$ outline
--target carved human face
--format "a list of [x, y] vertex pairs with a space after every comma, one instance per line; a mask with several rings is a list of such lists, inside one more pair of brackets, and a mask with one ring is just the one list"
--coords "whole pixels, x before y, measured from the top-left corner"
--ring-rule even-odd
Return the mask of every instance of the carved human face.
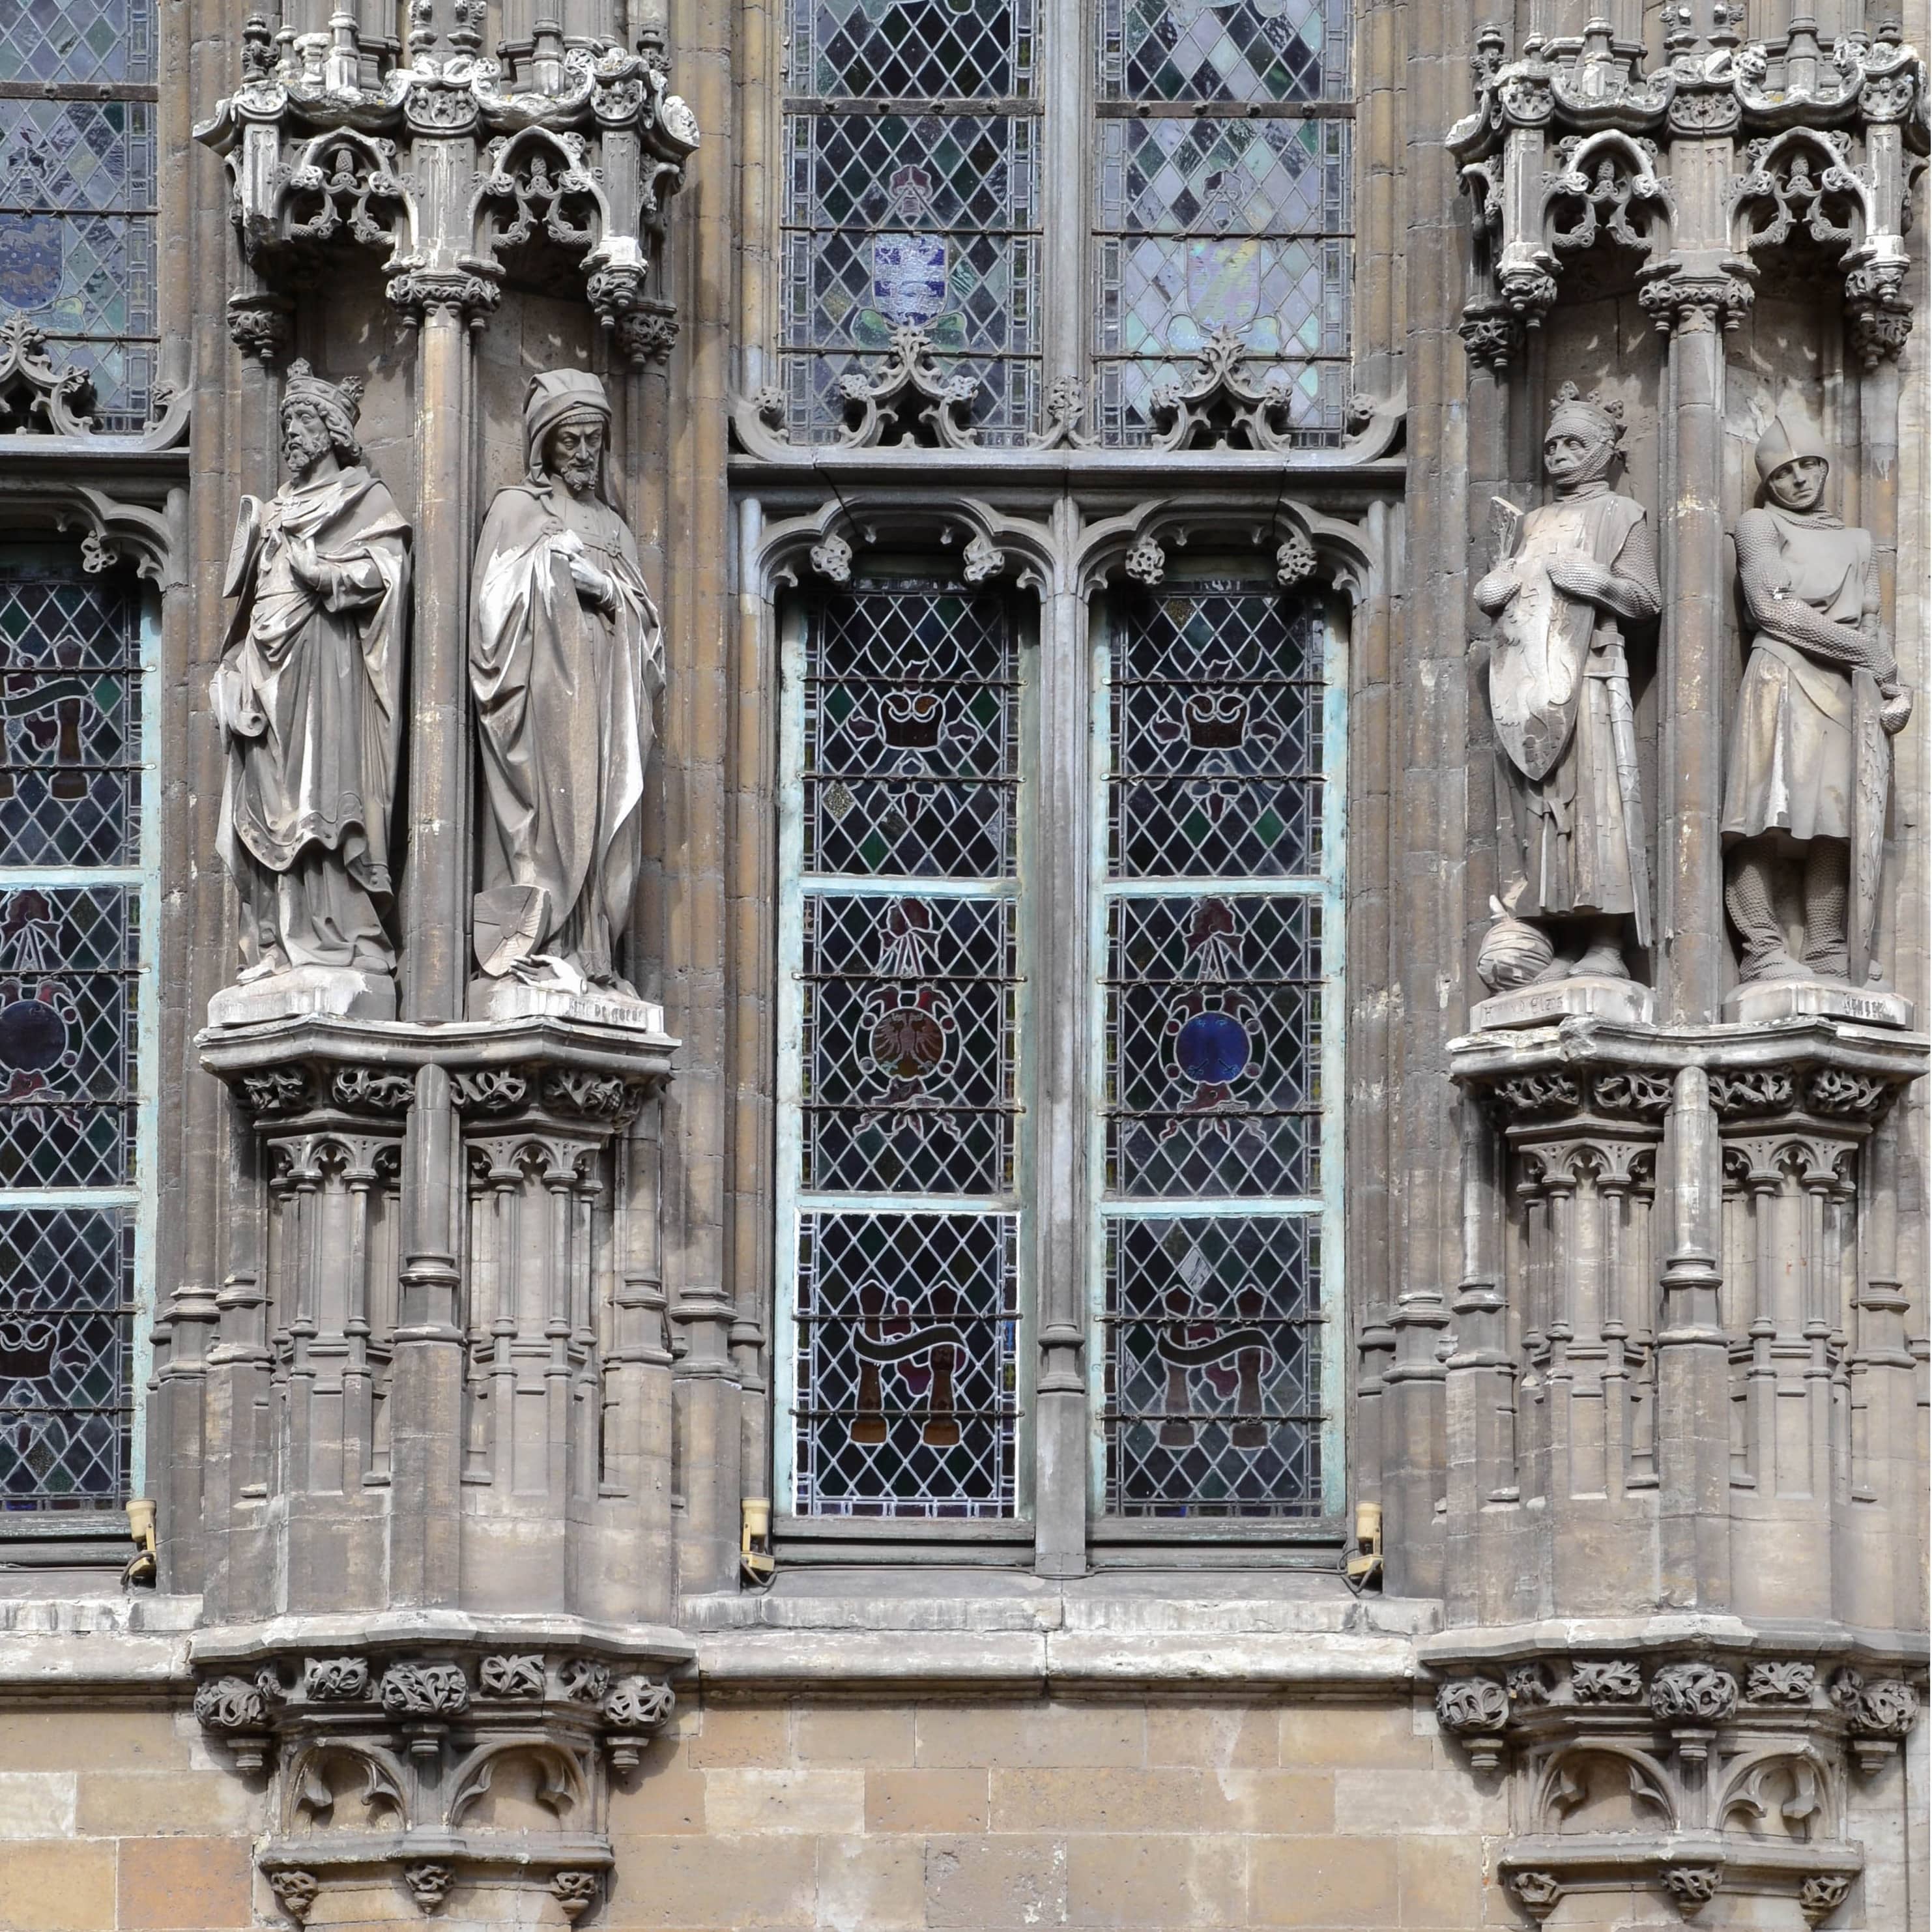
[[331, 452], [332, 445], [328, 431], [319, 412], [310, 404], [299, 400], [286, 406], [282, 412], [282, 454], [290, 476], [298, 481], [304, 480], [320, 461]]
[[1828, 474], [1828, 464], [1822, 457], [1808, 455], [1797, 458], [1777, 469], [1767, 481], [1767, 491], [1779, 506], [1794, 512], [1804, 512], [1815, 509], [1822, 498]]
[[560, 478], [574, 496], [581, 499], [590, 495], [596, 488], [604, 448], [605, 424], [601, 416], [585, 412], [568, 416], [550, 433], [546, 447], [546, 467], [550, 474]]
[[1608, 472], [1614, 450], [1613, 440], [1606, 435], [1590, 434], [1581, 428], [1566, 424], [1552, 430], [1544, 444], [1544, 469], [1551, 482], [1560, 488], [1593, 481]]

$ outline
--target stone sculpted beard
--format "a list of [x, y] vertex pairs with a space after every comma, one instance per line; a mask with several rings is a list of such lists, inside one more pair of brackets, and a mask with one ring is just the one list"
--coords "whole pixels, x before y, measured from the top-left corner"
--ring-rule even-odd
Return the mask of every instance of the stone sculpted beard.
[[290, 475], [298, 481], [305, 478], [331, 446], [326, 428], [310, 416], [291, 415], [285, 419], [283, 428], [283, 456]]
[[565, 458], [560, 472], [565, 485], [574, 496], [582, 498], [592, 493], [597, 480], [598, 462], [595, 456], [572, 456]]

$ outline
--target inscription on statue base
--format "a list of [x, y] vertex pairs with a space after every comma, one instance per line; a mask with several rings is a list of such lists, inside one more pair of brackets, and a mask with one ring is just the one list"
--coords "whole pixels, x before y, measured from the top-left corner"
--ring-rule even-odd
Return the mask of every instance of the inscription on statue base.
[[1726, 998], [1722, 1013], [1726, 1022], [1760, 1024], [1791, 1018], [1824, 1018], [1910, 1030], [1916, 1016], [1912, 1003], [1893, 992], [1871, 987], [1856, 988], [1844, 983], [1810, 980], [1784, 979], [1750, 982], [1738, 986]]
[[242, 1026], [295, 1016], [345, 1018], [388, 1022], [396, 1018], [396, 983], [389, 976], [352, 969], [304, 965], [222, 989], [210, 999], [208, 1016], [210, 1027]]
[[578, 1022], [612, 1026], [656, 1036], [663, 1035], [664, 1015], [662, 1006], [616, 993], [590, 990], [575, 993], [562, 987], [532, 985], [508, 979], [472, 981], [468, 998], [469, 1018], [480, 1021], [508, 1021], [535, 1016], [554, 1016]]
[[1477, 1004], [1471, 1012], [1471, 1025], [1476, 1030], [1548, 1025], [1570, 1017], [1586, 1017], [1641, 1024], [1654, 1023], [1655, 999], [1653, 990], [1630, 980], [1594, 975], [1580, 975], [1548, 985], [1523, 988], [1499, 994]]

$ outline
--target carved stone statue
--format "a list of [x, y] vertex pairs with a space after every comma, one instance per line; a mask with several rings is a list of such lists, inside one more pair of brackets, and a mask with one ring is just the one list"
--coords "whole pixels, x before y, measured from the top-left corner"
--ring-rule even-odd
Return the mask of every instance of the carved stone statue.
[[480, 536], [474, 584], [470, 662], [484, 778], [483, 888], [475, 900], [474, 946], [485, 982], [508, 979], [578, 994], [588, 986], [635, 998], [616, 970], [616, 948], [628, 922], [639, 862], [644, 773], [652, 735], [651, 698], [662, 676], [658, 618], [642, 575], [634, 537], [614, 503], [606, 476], [610, 406], [600, 381], [586, 371], [563, 368], [533, 377], [524, 404], [526, 479], [496, 494]]
[[395, 950], [384, 921], [392, 892], [388, 852], [409, 591], [411, 532], [384, 484], [364, 466], [356, 434], [362, 386], [328, 382], [298, 360], [290, 365], [280, 415], [286, 482], [269, 503], [243, 496], [224, 589], [237, 602], [211, 699], [228, 758], [217, 847], [240, 893], [242, 966], [236, 992], [217, 996], [217, 1022], [304, 1009], [394, 1016]]
[[[1520, 937], [1520, 922], [1541, 921], [1552, 941], [1548, 962], [1526, 975], [1528, 984], [1549, 984], [1582, 975], [1628, 979], [1622, 946], [1628, 920], [1640, 946], [1648, 944], [1648, 883], [1628, 670], [1622, 626], [1653, 620], [1661, 604], [1651, 536], [1644, 508], [1609, 483], [1623, 434], [1620, 404], [1559, 389], [1543, 448], [1554, 500], [1522, 516], [1500, 502], [1497, 565], [1474, 588], [1475, 602], [1495, 622], [1488, 682], [1507, 806], [1502, 815], [1502, 904]], [[1522, 983], [1488, 947], [1480, 968], [1493, 986]]]
[[1826, 512], [1829, 455], [1796, 413], [1780, 413], [1758, 444], [1755, 458], [1766, 501], [1741, 516], [1734, 536], [1751, 648], [1736, 710], [1721, 832], [1729, 845], [1726, 908], [1743, 942], [1743, 980], [1814, 979], [1864, 986], [1873, 975], [1870, 955], [1891, 764], [1890, 738], [1908, 722], [1912, 704], [1880, 622], [1880, 583], [1874, 537]]

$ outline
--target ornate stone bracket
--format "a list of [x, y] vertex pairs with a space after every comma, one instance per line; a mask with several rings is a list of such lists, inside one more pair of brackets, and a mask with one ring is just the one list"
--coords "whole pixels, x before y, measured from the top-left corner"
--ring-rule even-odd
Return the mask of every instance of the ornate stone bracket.
[[839, 380], [838, 392], [848, 418], [840, 440], [844, 447], [859, 448], [884, 446], [963, 448], [976, 446], [978, 436], [970, 421], [980, 386], [976, 379], [964, 371], [947, 374], [937, 366], [926, 332], [918, 327], [893, 329], [888, 357], [875, 374], [848, 373]]
[[1547, 1918], [1567, 1894], [1651, 1887], [1690, 1922], [1726, 1888], [1794, 1900], [1809, 1925], [1821, 1926], [1845, 1900], [1864, 1863], [1845, 1820], [1848, 1776], [1870, 1768], [1864, 1745], [1889, 1754], [1916, 1718], [1918, 1694], [1903, 1676], [1889, 1674], [1870, 1683], [1822, 1649], [1801, 1657], [1774, 1654], [1741, 1630], [1731, 1648], [1654, 1629], [1628, 1633], [1628, 1649], [1563, 1648], [1540, 1628], [1486, 1634], [1478, 1649], [1455, 1636], [1429, 1641], [1443, 1677], [1436, 1696], [1438, 1718], [1479, 1773], [1499, 1772], [1510, 1781], [1516, 1833], [1500, 1847], [1497, 1868], [1512, 1897], [1532, 1922]]
[[1162, 383], [1150, 398], [1150, 414], [1156, 434], [1156, 447], [1175, 451], [1205, 448], [1285, 451], [1292, 447], [1289, 394], [1285, 386], [1260, 375], [1238, 332], [1226, 327], [1215, 332], [1198, 356], [1196, 373], [1184, 382]]
[[411, 62], [367, 85], [352, 16], [339, 15], [330, 37], [300, 36], [277, 58], [265, 24], [251, 20], [245, 43], [244, 82], [195, 134], [226, 160], [233, 187], [233, 214], [249, 278], [230, 301], [231, 334], [244, 350], [272, 360], [286, 348], [291, 299], [344, 247], [375, 250], [397, 307], [412, 320], [432, 308], [456, 308], [473, 325], [487, 318], [511, 272], [550, 286], [566, 267], [624, 354], [637, 363], [666, 355], [676, 334], [674, 310], [652, 287], [667, 197], [677, 189], [700, 134], [688, 106], [668, 89], [668, 69], [655, 48], [633, 54], [607, 40], [536, 54], [506, 87], [501, 66], [465, 47], [413, 46]]
[[643, 1750], [671, 1715], [676, 1699], [665, 1673], [688, 1658], [688, 1646], [674, 1632], [619, 1631], [559, 1618], [486, 1620], [430, 1611], [406, 1616], [285, 1619], [266, 1626], [202, 1631], [193, 1640], [197, 1720], [243, 1774], [272, 1778], [271, 1827], [257, 1860], [284, 1913], [298, 1925], [307, 1922], [330, 1893], [394, 1887], [427, 1918], [454, 1900], [478, 1918], [511, 1916], [512, 1894], [544, 1889], [572, 1922], [597, 1902], [614, 1858], [605, 1824], [609, 1783], [636, 1769]]

